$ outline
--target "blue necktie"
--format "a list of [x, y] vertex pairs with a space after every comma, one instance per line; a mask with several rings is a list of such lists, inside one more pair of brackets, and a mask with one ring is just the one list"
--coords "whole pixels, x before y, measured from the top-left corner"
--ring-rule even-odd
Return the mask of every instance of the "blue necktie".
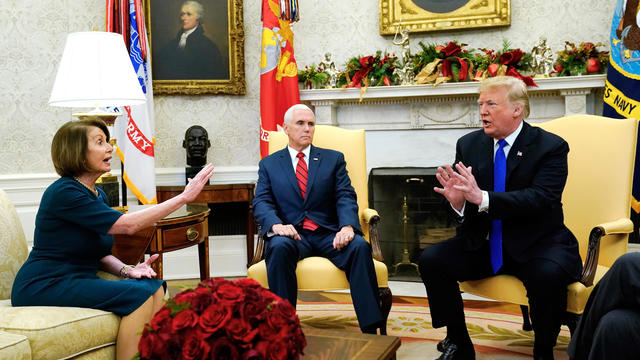
[[[491, 263], [494, 273], [497, 273], [503, 264], [502, 251], [502, 220], [494, 220], [493, 219], [489, 242], [490, 240]], [[506, 159], [504, 151], [504, 147], [508, 144], [504, 139], [498, 141], [499, 147], [495, 155], [494, 164], [494, 192], [505, 192], [506, 168]]]

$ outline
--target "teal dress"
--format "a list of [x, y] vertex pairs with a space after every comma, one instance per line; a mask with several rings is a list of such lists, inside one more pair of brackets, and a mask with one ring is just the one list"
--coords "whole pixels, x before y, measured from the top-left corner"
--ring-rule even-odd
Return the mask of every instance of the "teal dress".
[[11, 295], [12, 306], [61, 306], [95, 308], [112, 312], [121, 316], [128, 315], [139, 307], [162, 286], [166, 286], [163, 281], [149, 278], [114, 281], [99, 278], [96, 274], [100, 266], [100, 259], [110, 254], [114, 239], [107, 232], [122, 214], [108, 206], [106, 194], [99, 188], [99, 197], [72, 178], [62, 177], [49, 186], [44, 193], [36, 218], [33, 249], [15, 277]]

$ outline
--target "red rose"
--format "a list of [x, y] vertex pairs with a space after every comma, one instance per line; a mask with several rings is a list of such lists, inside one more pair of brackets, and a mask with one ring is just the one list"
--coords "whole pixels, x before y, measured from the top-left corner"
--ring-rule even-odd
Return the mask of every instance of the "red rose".
[[210, 359], [225, 359], [234, 360], [239, 358], [239, 352], [237, 348], [229, 338], [225, 337], [221, 337], [213, 340], [210, 344]]
[[589, 73], [594, 73], [599, 71], [600, 69], [600, 62], [595, 58], [589, 58], [586, 62], [586, 71]]
[[297, 316], [295, 314], [295, 309], [288, 301], [284, 301], [284, 300], [279, 302], [272, 305], [271, 311], [268, 312], [267, 317], [267, 322], [274, 328], [278, 329], [284, 326], [289, 322], [297, 320]]
[[246, 290], [252, 288], [255, 289], [259, 289], [262, 287], [261, 286], [256, 280], [248, 278], [243, 278], [235, 280], [236, 287], [237, 286], [241, 287]]
[[232, 318], [228, 323], [226, 327], [226, 332], [231, 338], [241, 342], [247, 344], [251, 342], [258, 332], [258, 329], [252, 329], [251, 325], [246, 321], [242, 319], [238, 318]]
[[203, 359], [207, 358], [210, 350], [210, 347], [208, 343], [198, 335], [196, 331], [192, 331], [187, 337], [182, 346], [182, 355], [183, 359], [191, 360], [198, 359]]
[[270, 342], [268, 348], [267, 353], [267, 357], [264, 359], [271, 360], [283, 360], [289, 358], [289, 354], [287, 350], [287, 347], [285, 343], [282, 339], [275, 339], [274, 341]]
[[149, 359], [153, 357], [163, 353], [163, 348], [165, 343], [159, 338], [158, 334], [145, 328], [143, 332], [142, 336], [138, 344], [138, 349], [140, 353], [141, 358]]
[[220, 304], [213, 304], [206, 308], [201, 315], [199, 319], [199, 323], [201, 328], [207, 333], [211, 333], [215, 332], [226, 325], [232, 315], [230, 307]]
[[217, 299], [224, 302], [233, 303], [240, 302], [244, 300], [244, 293], [241, 287], [238, 287], [231, 283], [226, 283], [228, 284], [223, 284], [217, 287], [215, 295]]
[[166, 326], [170, 325], [172, 320], [171, 315], [170, 317], [171, 312], [168, 308], [164, 307], [161, 310], [156, 313], [152, 319], [151, 323], [151, 327], [156, 331]]
[[197, 293], [196, 293], [192, 290], [185, 290], [175, 295], [174, 299], [173, 299], [176, 304], [193, 303], [195, 298], [197, 297]]
[[251, 301], [245, 301], [242, 306], [240, 310], [240, 314], [241, 318], [248, 320], [252, 327], [257, 327], [258, 323], [262, 321], [266, 318], [266, 308], [265, 303], [261, 302]]
[[189, 309], [184, 309], [174, 316], [171, 328], [173, 332], [177, 332], [182, 329], [187, 328], [194, 327], [198, 322], [198, 315], [193, 311]]
[[453, 42], [451, 42], [440, 52], [444, 52], [445, 57], [455, 56], [461, 51], [461, 47]]
[[435, 47], [435, 51], [437, 52], [441, 52], [445, 47], [442, 45], [438, 45], [436, 46]]

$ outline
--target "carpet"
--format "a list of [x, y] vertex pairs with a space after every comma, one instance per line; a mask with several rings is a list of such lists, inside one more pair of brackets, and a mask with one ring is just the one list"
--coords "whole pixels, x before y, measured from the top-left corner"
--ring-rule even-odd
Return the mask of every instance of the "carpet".
[[[476, 350], [478, 359], [520, 359], [532, 357], [533, 341], [533, 332], [523, 331], [521, 314], [490, 310], [485, 308], [479, 310], [466, 308], [465, 311], [468, 329]], [[435, 344], [446, 336], [446, 328], [434, 329], [431, 325], [429, 307], [424, 305], [400, 303], [394, 303], [391, 310], [387, 324], [388, 335], [399, 336], [403, 344], [400, 349], [411, 347], [418, 348], [411, 352], [416, 354], [414, 358], [410, 353], [403, 356], [400, 350], [398, 354], [398, 360], [417, 358], [422, 359], [429, 358], [429, 353], [435, 358], [438, 354], [435, 348]], [[297, 306], [297, 312], [303, 327], [312, 327], [328, 329], [339, 329], [356, 332], [360, 331], [352, 304], [348, 303], [322, 302], [299, 302]], [[570, 340], [568, 328], [562, 328], [554, 354], [556, 359], [567, 359], [566, 348]], [[417, 345], [422, 341], [422, 346]]]

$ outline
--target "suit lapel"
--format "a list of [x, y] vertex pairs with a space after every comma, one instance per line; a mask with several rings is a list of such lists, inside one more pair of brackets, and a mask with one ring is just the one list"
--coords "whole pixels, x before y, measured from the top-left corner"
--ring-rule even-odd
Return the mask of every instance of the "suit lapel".
[[302, 197], [295, 173], [295, 172], [292, 166], [292, 160], [289, 151], [287, 147], [286, 147], [278, 153], [278, 161], [281, 167], [282, 173], [287, 179], [290, 184], [294, 189], [294, 194], [295, 192], [301, 201]]
[[520, 133], [514, 142], [509, 152], [507, 160], [507, 168], [506, 183], [508, 184], [509, 177], [512, 173], [518, 166], [527, 150], [530, 140], [531, 133], [530, 132], [530, 125], [524, 122], [523, 127]]
[[305, 201], [309, 198], [309, 195], [313, 186], [316, 175], [317, 174], [321, 159], [320, 152], [315, 146], [311, 145], [310, 153], [309, 155], [308, 164], [309, 174], [307, 184], [307, 195]]
[[[493, 159], [494, 143], [492, 138], [486, 135], [482, 137], [482, 141], [478, 153], [479, 158], [478, 161], [477, 177], [480, 188], [493, 189]], [[467, 164], [464, 165], [468, 166]]]

